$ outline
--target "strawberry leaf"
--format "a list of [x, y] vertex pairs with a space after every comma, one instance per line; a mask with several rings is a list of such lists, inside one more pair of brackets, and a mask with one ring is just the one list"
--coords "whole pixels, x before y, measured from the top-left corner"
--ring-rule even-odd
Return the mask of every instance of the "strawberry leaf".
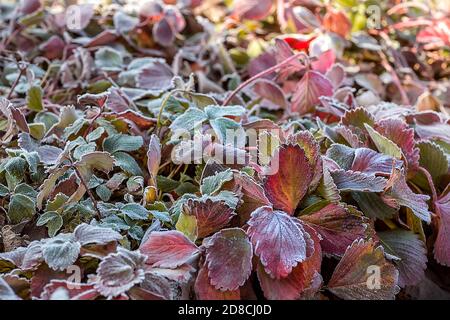
[[434, 247], [434, 256], [436, 260], [441, 264], [446, 266], [450, 266], [450, 192], [446, 196], [441, 196], [435, 204], [436, 212], [438, 214], [439, 222], [439, 226], [438, 233]]
[[191, 199], [189, 199], [185, 205], [183, 213], [195, 217], [197, 224], [197, 237], [201, 239], [218, 231], [229, 224], [230, 220], [236, 215], [231, 208], [226, 205], [223, 201], [213, 201], [210, 199], [206, 199], [206, 201], [202, 201]]
[[408, 286], [413, 286], [419, 283], [424, 278], [427, 261], [427, 251], [424, 244], [417, 235], [410, 231], [402, 230], [390, 230], [392, 231], [379, 232], [377, 233], [387, 254], [394, 256], [393, 261], [399, 271], [398, 285], [401, 287]]
[[388, 300], [393, 299], [398, 290], [397, 284], [398, 278], [398, 272], [394, 266], [385, 259], [384, 254], [384, 249], [380, 246], [376, 246], [373, 240], [365, 241], [361, 239], [355, 240], [353, 244], [349, 246], [336, 268], [327, 286], [329, 291], [343, 299], [354, 300], [379, 300], [377, 299]]
[[130, 251], [119, 246], [117, 253], [110, 254], [101, 261], [97, 270], [97, 278], [94, 284], [95, 288], [104, 296], [109, 298], [119, 296], [127, 291], [135, 285], [140, 283], [144, 280], [145, 276], [144, 270], [146, 257], [137, 251]]
[[267, 198], [273, 203], [274, 208], [282, 210], [292, 215], [299, 203], [306, 193], [313, 178], [313, 169], [305, 153], [304, 149], [297, 145], [281, 145], [272, 158], [271, 166], [274, 166], [274, 161], [278, 161], [278, 171], [274, 174], [268, 176], [264, 182], [264, 187]]
[[145, 242], [141, 244], [139, 249], [147, 258], [145, 263], [154, 266], [152, 267], [175, 268], [181, 266], [197, 256], [199, 250], [196, 245], [189, 240], [184, 234], [178, 231], [165, 231], [167, 232], [153, 231]]
[[208, 275], [208, 270], [205, 264], [199, 271], [195, 283], [194, 288], [196, 295], [197, 299], [202, 300], [240, 300], [240, 293], [238, 289], [231, 291], [224, 291], [218, 290], [213, 286], [211, 284]]
[[244, 231], [239, 228], [232, 228], [228, 229], [223, 229], [204, 241], [204, 246], [206, 249], [206, 264], [211, 285], [217, 289], [223, 291], [225, 290], [232, 291], [237, 289], [244, 284], [250, 275], [252, 268], [252, 245]]
[[309, 215], [304, 215], [300, 218], [307, 223], [322, 236], [321, 246], [324, 253], [339, 256], [343, 255], [348, 246], [352, 244], [354, 240], [365, 237], [367, 226], [367, 221], [359, 214], [355, 213], [341, 205], [335, 204], [330, 204], [319, 210]]
[[318, 72], [314, 71], [307, 71], [304, 75], [300, 81], [297, 86], [294, 94], [292, 98], [291, 111], [293, 112], [297, 112], [302, 115], [310, 112], [314, 111], [314, 107], [320, 103], [320, 96], [331, 96], [333, 93], [333, 86], [331, 82], [325, 76]]
[[277, 279], [286, 277], [298, 263], [305, 261], [311, 255], [313, 248], [313, 243], [310, 236], [304, 229], [301, 222], [297, 218], [291, 217], [286, 213], [281, 211], [274, 211], [269, 207], [261, 207], [253, 212], [248, 223], [249, 227], [247, 231], [255, 249], [255, 253], [259, 258], [267, 273], [272, 277]]

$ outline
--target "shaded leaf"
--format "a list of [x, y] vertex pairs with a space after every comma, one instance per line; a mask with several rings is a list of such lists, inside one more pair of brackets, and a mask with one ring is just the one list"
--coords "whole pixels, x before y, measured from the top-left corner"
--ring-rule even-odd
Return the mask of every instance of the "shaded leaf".
[[337, 266], [327, 286], [329, 291], [343, 299], [354, 300], [390, 300], [394, 298], [398, 290], [397, 284], [398, 278], [398, 272], [392, 264], [386, 261], [383, 248], [380, 246], [376, 246], [373, 240], [365, 241], [361, 239], [355, 241], [347, 250]]

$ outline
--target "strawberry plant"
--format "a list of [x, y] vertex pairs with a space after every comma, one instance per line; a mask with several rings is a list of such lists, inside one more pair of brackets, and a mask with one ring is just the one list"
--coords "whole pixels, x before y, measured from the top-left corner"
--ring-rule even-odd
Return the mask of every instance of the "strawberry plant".
[[252, 299], [285, 300], [450, 299], [450, 117], [450, 33], [449, 8], [436, 1], [313, 1], [173, 1], [165, 0], [101, 2], [75, 1], [20, 0], [0, 3], [0, 299], [136, 300], [187, 299], [204, 300]]

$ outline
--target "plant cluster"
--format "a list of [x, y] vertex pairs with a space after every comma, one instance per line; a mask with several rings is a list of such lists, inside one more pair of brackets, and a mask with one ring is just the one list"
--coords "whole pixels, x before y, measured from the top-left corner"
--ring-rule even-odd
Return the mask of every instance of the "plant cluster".
[[[450, 105], [450, 31], [449, 8], [437, 1], [377, 1], [227, 0], [103, 1], [65, 6], [65, 1], [27, 0], [0, 3], [0, 299], [63, 299], [84, 300], [107, 299], [401, 299], [450, 298], [450, 120], [448, 112]], [[256, 133], [257, 146], [248, 144], [244, 134], [249, 131]], [[229, 131], [241, 133], [241, 144], [229, 140]], [[181, 130], [193, 139], [178, 134]]]

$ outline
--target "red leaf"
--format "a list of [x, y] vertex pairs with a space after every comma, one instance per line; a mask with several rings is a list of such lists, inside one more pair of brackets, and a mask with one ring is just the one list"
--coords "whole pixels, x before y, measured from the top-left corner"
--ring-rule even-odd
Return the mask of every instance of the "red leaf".
[[[277, 63], [281, 63], [291, 57], [294, 53], [290, 47], [287, 42], [281, 39], [275, 39], [275, 46], [274, 53]], [[304, 69], [306, 67], [297, 59], [295, 59], [290, 62], [282, 67], [278, 73], [278, 79], [281, 80], [287, 79], [291, 74], [299, 71]]]
[[90, 40], [89, 42], [85, 44], [85, 47], [88, 48], [100, 46], [104, 46], [110, 44], [115, 41], [119, 38], [119, 34], [114, 30], [105, 30], [100, 33], [91, 39]]
[[320, 239], [314, 230], [306, 226], [306, 227], [314, 242], [314, 253], [302, 263], [298, 264], [287, 277], [279, 279], [272, 278], [264, 269], [261, 263], [258, 264], [257, 272], [259, 281], [265, 297], [270, 300], [292, 300], [300, 298], [305, 289], [311, 286], [313, 280], [316, 275], [319, 275], [322, 259], [322, 254], [320, 244]]
[[344, 12], [334, 9], [330, 9], [325, 15], [323, 19], [323, 27], [328, 31], [336, 33], [345, 38], [349, 35], [351, 28], [351, 23]]
[[261, 105], [271, 110], [284, 109], [286, 108], [287, 104], [286, 98], [281, 88], [275, 83], [265, 79], [259, 79], [253, 84], [252, 91], [261, 98], [262, 98]]
[[206, 265], [203, 265], [199, 271], [195, 282], [194, 289], [198, 300], [240, 300], [240, 292], [238, 289], [231, 291], [221, 291], [214, 288], [210, 283], [208, 276], [208, 270]]
[[271, 205], [270, 201], [266, 197], [263, 187], [253, 178], [246, 174], [241, 172], [235, 172], [233, 180], [225, 184], [223, 189], [231, 191], [237, 194], [241, 195], [241, 204], [235, 209], [239, 217], [239, 221], [243, 226], [250, 217], [250, 214], [259, 207], [267, 205]]
[[333, 86], [331, 82], [325, 76], [320, 73], [316, 71], [307, 71], [297, 85], [296, 89], [292, 97], [291, 110], [293, 112], [297, 112], [301, 115], [314, 111], [315, 105], [320, 104], [320, 96], [331, 96], [333, 93]]
[[64, 50], [65, 44], [65, 43], [59, 36], [53, 35], [45, 42], [40, 45], [39, 48], [43, 53], [44, 56], [49, 59], [58, 59], [62, 58]]
[[118, 118], [128, 120], [132, 122], [140, 129], [146, 130], [156, 125], [157, 120], [154, 118], [150, 118], [143, 115], [135, 111], [131, 110], [121, 112], [113, 114]]
[[141, 253], [147, 256], [146, 264], [150, 264], [154, 267], [173, 268], [179, 267], [194, 257], [199, 251], [198, 247], [187, 238], [182, 232], [172, 230], [174, 231], [166, 231], [162, 232], [156, 231], [152, 232], [145, 243], [141, 244], [140, 248]]
[[[270, 53], [266, 52], [261, 54], [257, 57], [249, 62], [247, 69], [248, 72], [250, 77], [252, 77], [259, 73], [276, 65], [277, 61], [274, 55]], [[275, 72], [264, 77], [262, 78], [270, 79], [274, 77], [275, 73]]]
[[434, 22], [432, 26], [427, 26], [418, 33], [416, 40], [421, 43], [424, 43], [426, 49], [434, 49], [446, 46], [450, 46], [450, 19], [446, 18]]
[[251, 239], [255, 249], [255, 253], [259, 258], [267, 273], [271, 276], [277, 279], [286, 277], [298, 263], [306, 260], [311, 254], [313, 250], [313, 243], [310, 237], [304, 230], [301, 222], [297, 218], [291, 217], [283, 211], [273, 211], [272, 208], [266, 206], [258, 209], [253, 212], [248, 223], [249, 227], [247, 231]]
[[358, 171], [370, 175], [378, 175], [389, 176], [391, 173], [394, 167], [400, 169], [402, 165], [402, 162], [392, 157], [375, 151], [371, 149], [365, 148], [359, 148], [355, 150], [355, 156], [350, 170], [354, 171]]
[[402, 174], [394, 183], [390, 192], [386, 193], [388, 197], [394, 199], [400, 206], [404, 206], [410, 208], [417, 217], [424, 221], [429, 223], [431, 220], [431, 216], [429, 211], [427, 201], [431, 198], [427, 195], [414, 193], [409, 187], [406, 182], [405, 176]]
[[268, 176], [264, 182], [264, 187], [267, 197], [273, 204], [274, 208], [282, 210], [292, 215], [300, 201], [304, 197], [313, 178], [313, 169], [303, 149], [298, 145], [282, 145], [275, 153], [271, 163], [272, 168], [275, 166], [274, 161], [278, 161], [278, 171], [274, 174]]
[[320, 153], [320, 147], [312, 134], [308, 131], [304, 130], [305, 131], [300, 131], [293, 135], [289, 136], [288, 141], [295, 144], [296, 142], [302, 148], [314, 172], [312, 180], [308, 188], [310, 191], [315, 189], [320, 181], [322, 174], [322, 166], [323, 168], [322, 159]]
[[270, 13], [272, 7], [273, 1], [271, 0], [233, 0], [233, 10], [232, 17], [236, 19], [262, 20], [267, 17]]
[[60, 271], [55, 271], [51, 269], [45, 264], [41, 264], [36, 270], [31, 280], [30, 288], [31, 292], [31, 297], [39, 298], [44, 289], [45, 286], [53, 280], [60, 280], [58, 279], [64, 280], [68, 278], [70, 274]]
[[203, 238], [216, 232], [226, 226], [235, 215], [232, 209], [226, 205], [223, 201], [213, 201], [210, 199], [203, 201], [189, 199], [183, 208], [185, 213], [189, 215], [193, 215], [196, 217], [198, 232], [198, 238]]
[[348, 246], [352, 244], [354, 240], [364, 237], [367, 227], [367, 223], [361, 215], [354, 214], [341, 205], [335, 204], [330, 204], [319, 210], [309, 215], [304, 215], [300, 218], [307, 223], [322, 236], [321, 245], [324, 252], [328, 254], [337, 255], [343, 255]]
[[438, 234], [434, 246], [434, 256], [436, 260], [441, 264], [446, 266], [450, 266], [450, 192], [445, 196], [441, 197], [435, 204], [436, 211], [439, 220], [438, 225], [439, 225]]
[[40, 9], [42, 5], [40, 0], [21, 0], [20, 3], [19, 9], [22, 14], [26, 15], [31, 14], [36, 11]]
[[252, 268], [252, 245], [244, 231], [239, 228], [224, 229], [218, 232], [211, 237], [205, 240], [204, 245], [206, 249], [206, 265], [209, 271], [210, 284], [219, 290], [228, 290], [232, 291], [237, 289], [244, 284], [250, 275]]
[[311, 63], [313, 69], [320, 72], [320, 73], [325, 74], [335, 62], [336, 58], [334, 51], [330, 49], [322, 53], [321, 54], [317, 59]]
[[[337, 266], [327, 286], [330, 291], [342, 299], [355, 300], [381, 300], [394, 299], [395, 295], [398, 291], [397, 283], [398, 279], [398, 272], [392, 264], [386, 261], [383, 248], [380, 246], [376, 246], [373, 240], [365, 241], [361, 239], [355, 241], [347, 250]], [[380, 283], [375, 283], [377, 279]]]
[[291, 273], [287, 276], [283, 278], [279, 279], [275, 279], [270, 276], [264, 269], [261, 263], [258, 264], [257, 273], [259, 282], [266, 298], [270, 300], [295, 300], [299, 298], [306, 286], [306, 281], [304, 272], [304, 268], [300, 264], [293, 268]]
[[405, 156], [408, 163], [408, 170], [415, 170], [419, 165], [419, 149], [416, 147], [414, 137], [414, 129], [409, 127], [406, 122], [399, 119], [385, 119], [376, 123], [375, 129], [381, 134], [393, 142], [400, 147], [402, 151]]

